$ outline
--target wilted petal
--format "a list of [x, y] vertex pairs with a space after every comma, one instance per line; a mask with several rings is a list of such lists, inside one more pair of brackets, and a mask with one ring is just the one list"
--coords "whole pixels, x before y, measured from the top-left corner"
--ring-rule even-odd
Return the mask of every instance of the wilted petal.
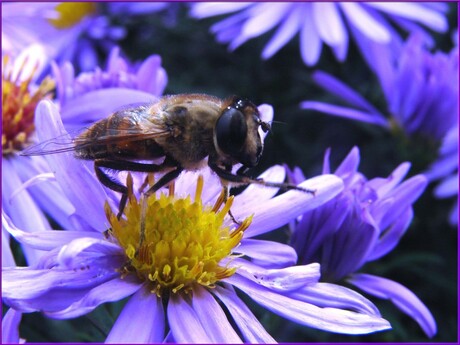
[[165, 337], [165, 320], [163, 306], [161, 298], [157, 297], [156, 294], [150, 292], [147, 288], [143, 287], [136, 292], [129, 300], [118, 317], [104, 343], [116, 343], [120, 344], [137, 343], [147, 344], [158, 343], [162, 343]]
[[225, 288], [218, 286], [211, 291], [225, 304], [227, 309], [228, 309], [239, 329], [243, 335], [245, 341], [251, 343], [276, 343], [276, 342], [261, 324], [251, 311], [237, 295], [231, 287]]
[[272, 291], [246, 279], [238, 275], [234, 275], [226, 280], [244, 292], [255, 301], [275, 313], [295, 322], [312, 327], [336, 333], [355, 334], [364, 334], [389, 329], [390, 325], [387, 321], [379, 317], [356, 313], [344, 310], [332, 308], [322, 308], [297, 300], [295, 300]]
[[433, 337], [437, 331], [436, 323], [432, 315], [428, 309], [413, 292], [400, 284], [391, 280], [367, 274], [356, 274], [347, 280], [351, 283], [366, 292], [382, 299], [388, 299], [396, 305], [400, 310], [408, 315], [416, 321], [422, 328], [429, 338]]
[[203, 326], [208, 330], [207, 332], [213, 343], [243, 343], [228, 320], [224, 312], [213, 296], [204, 288], [199, 285], [194, 291], [192, 302], [192, 305], [197, 317]]

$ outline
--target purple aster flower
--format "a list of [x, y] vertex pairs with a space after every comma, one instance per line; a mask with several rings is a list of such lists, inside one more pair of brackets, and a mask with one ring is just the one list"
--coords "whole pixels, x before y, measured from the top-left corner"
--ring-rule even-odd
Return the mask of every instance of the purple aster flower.
[[[376, 178], [369, 180], [358, 171], [359, 159], [359, 150], [355, 146], [333, 174], [343, 178], [345, 189], [333, 199], [317, 208], [304, 213], [293, 225], [290, 244], [295, 248], [299, 258], [299, 264], [321, 263], [321, 281], [334, 283], [344, 279], [364, 291], [379, 298], [391, 300], [400, 310], [415, 320], [429, 337], [436, 335], [436, 324], [428, 308], [407, 288], [395, 281], [369, 274], [357, 273], [365, 263], [379, 259], [393, 250], [409, 226], [413, 216], [412, 204], [417, 200], [427, 185], [427, 179], [422, 175], [417, 175], [402, 182], [410, 167], [409, 163], [402, 163], [386, 178]], [[289, 174], [294, 183], [304, 180], [302, 172], [298, 168]], [[330, 174], [329, 149], [325, 154], [323, 174]]]
[[[432, 53], [427, 50], [420, 35], [413, 35], [408, 40], [397, 57], [389, 50], [377, 45], [368, 50], [369, 59], [373, 61], [373, 69], [378, 78], [387, 102], [387, 111], [390, 117], [385, 116], [377, 109], [356, 92], [332, 76], [323, 72], [315, 72], [314, 77], [315, 81], [323, 88], [352, 106], [348, 107], [323, 103], [315, 101], [305, 101], [301, 103], [301, 108], [314, 110], [333, 115], [375, 124], [390, 129], [399, 129], [410, 135], [420, 135], [436, 142], [444, 140], [444, 144], [439, 153], [439, 162], [434, 163], [429, 172], [430, 180], [453, 177], [440, 187], [440, 196], [458, 195], [458, 183], [452, 173], [458, 169], [457, 153], [458, 139], [457, 134], [459, 109], [458, 96], [458, 47], [454, 48], [449, 54], [438, 52]], [[456, 219], [455, 212], [451, 217]]]
[[98, 65], [97, 48], [101, 49], [107, 53], [112, 49], [117, 42], [125, 37], [126, 33], [125, 27], [111, 24], [111, 18], [115, 17], [122, 22], [128, 16], [156, 12], [163, 9], [166, 5], [160, 3], [156, 4], [140, 3], [107, 4], [88, 2], [80, 2], [64, 3], [2, 3], [2, 50], [13, 51], [21, 51], [24, 47], [34, 43], [41, 43], [45, 48], [50, 60], [65, 61], [72, 61], [83, 70], [89, 70]]
[[[64, 319], [84, 315], [103, 303], [130, 297], [109, 333], [106, 342], [161, 342], [165, 340], [179, 342], [275, 342], [236, 293], [236, 288], [269, 310], [298, 323], [328, 331], [343, 333], [368, 333], [390, 328], [389, 324], [381, 318], [374, 305], [355, 292], [337, 285], [319, 282], [319, 264], [292, 266], [298, 257], [288, 245], [251, 238], [290, 222], [307, 209], [313, 209], [333, 198], [344, 187], [339, 177], [324, 175], [302, 182], [301, 187], [316, 189], [316, 195], [292, 191], [276, 196], [277, 189], [253, 185], [234, 198], [223, 201], [220, 180], [208, 168], [198, 173], [205, 175], [197, 178], [198, 172], [188, 171], [178, 178], [173, 192], [159, 192], [147, 200], [137, 198], [133, 191], [133, 179], [128, 174], [129, 201], [122, 218], [118, 220], [100, 190], [93, 188], [97, 181], [81, 164], [73, 163], [71, 154], [56, 155], [50, 163], [56, 170], [67, 169], [67, 175], [55, 176], [86, 221], [79, 224], [83, 231], [43, 231], [33, 237], [10, 224], [9, 229], [18, 241], [47, 252], [33, 268], [4, 268], [2, 276], [2, 295], [5, 302], [17, 311], [26, 312], [40, 311], [50, 317]], [[57, 108], [50, 102], [42, 102], [37, 109], [37, 122], [48, 120], [53, 125], [40, 128], [45, 136], [54, 136], [64, 130]], [[275, 181], [284, 180], [284, 168], [277, 166], [266, 171], [261, 177]], [[242, 224], [236, 225], [228, 215], [229, 208]], [[224, 312], [231, 316], [243, 339], [238, 334]], [[68, 185], [75, 185], [74, 192], [67, 189]], [[171, 331], [165, 335], [166, 323]]]
[[[200, 3], [194, 4], [191, 10], [191, 15], [195, 18], [203, 18], [226, 14], [235, 13], [213, 25], [211, 29], [220, 43], [227, 43], [232, 51], [250, 39], [260, 36], [277, 27], [276, 31], [262, 52], [262, 58], [267, 59], [271, 57], [298, 33], [300, 37], [300, 49], [303, 61], [310, 66], [315, 65], [319, 59], [323, 43], [329, 46], [339, 61], [344, 61], [347, 54], [350, 33], [354, 38], [358, 31], [368, 42], [376, 42], [380, 44], [394, 46], [400, 43], [401, 38], [393, 26], [394, 24], [408, 32], [421, 32], [427, 41], [431, 41], [430, 37], [422, 28], [420, 24], [438, 32], [445, 32], [447, 28], [447, 21], [444, 15], [448, 8], [446, 4], [436, 3], [347, 3]], [[360, 40], [359, 44], [363, 43], [361, 49], [365, 50], [367, 43]], [[351, 29], [349, 34], [347, 26]]]

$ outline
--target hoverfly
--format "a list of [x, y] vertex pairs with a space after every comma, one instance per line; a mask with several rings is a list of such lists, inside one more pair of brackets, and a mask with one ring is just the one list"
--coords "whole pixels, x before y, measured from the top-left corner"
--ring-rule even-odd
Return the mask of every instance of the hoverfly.
[[[265, 133], [271, 129], [269, 123], [262, 121], [256, 106], [249, 100], [234, 96], [223, 100], [209, 95], [201, 94], [180, 94], [161, 97], [154, 103], [124, 108], [95, 123], [77, 136], [51, 139], [29, 147], [20, 154], [27, 156], [40, 155], [72, 151], [77, 159], [93, 160], [96, 176], [103, 185], [122, 194], [118, 215], [120, 219], [127, 201], [127, 187], [108, 175], [103, 169], [152, 173], [163, 172], [163, 176], [144, 193], [146, 197], [172, 182], [184, 170], [198, 170], [206, 164], [206, 156], [208, 166], [220, 177], [226, 197], [228, 193], [228, 183], [249, 184], [253, 183], [280, 188], [285, 190], [294, 189], [309, 193], [314, 191], [286, 183], [276, 183], [248, 177], [246, 173], [249, 168], [257, 165], [262, 154], [263, 144], [259, 132], [260, 127]], [[139, 162], [159, 159], [165, 157], [160, 164]], [[238, 163], [242, 164], [236, 174], [232, 173], [232, 167]]]

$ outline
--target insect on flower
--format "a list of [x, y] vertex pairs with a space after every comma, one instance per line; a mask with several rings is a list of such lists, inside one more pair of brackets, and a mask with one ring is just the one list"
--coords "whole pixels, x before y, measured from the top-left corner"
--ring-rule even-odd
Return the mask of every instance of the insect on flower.
[[[122, 193], [118, 216], [120, 218], [127, 201], [128, 188], [106, 173], [103, 169], [152, 173], [161, 172], [165, 174], [144, 193], [146, 197], [172, 182], [184, 170], [197, 170], [206, 165], [205, 157], [208, 157], [207, 165], [220, 177], [223, 187], [223, 195], [227, 198], [229, 184], [249, 184], [253, 183], [280, 188], [284, 190], [294, 189], [314, 195], [314, 191], [286, 183], [278, 183], [249, 178], [246, 174], [249, 168], [258, 165], [263, 149], [263, 144], [259, 132], [259, 127], [265, 132], [270, 131], [270, 124], [261, 120], [257, 107], [251, 101], [234, 96], [223, 100], [209, 95], [201, 94], [180, 94], [161, 97], [154, 103], [124, 108], [95, 123], [75, 137], [68, 135], [60, 136], [29, 147], [20, 154], [27, 156], [40, 155], [72, 151], [78, 159], [93, 160], [96, 174], [101, 183], [112, 190]], [[140, 162], [161, 159], [165, 158], [160, 164]], [[242, 163], [236, 174], [232, 173], [232, 166]]]

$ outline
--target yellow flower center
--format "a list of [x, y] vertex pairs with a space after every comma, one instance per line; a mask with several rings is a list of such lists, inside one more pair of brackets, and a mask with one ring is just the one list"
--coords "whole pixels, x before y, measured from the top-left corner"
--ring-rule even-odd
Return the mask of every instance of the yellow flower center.
[[48, 20], [52, 25], [58, 29], [66, 29], [72, 27], [77, 24], [85, 17], [94, 14], [96, 11], [96, 3], [92, 2], [64, 2], [56, 5], [55, 9], [59, 16], [57, 18], [49, 19]]
[[[2, 148], [4, 156], [23, 149], [26, 145], [30, 135], [34, 130], [34, 114], [36, 106], [42, 99], [49, 98], [55, 86], [55, 82], [48, 77], [43, 80], [33, 93], [31, 91], [31, 82], [34, 72], [24, 81], [18, 81], [20, 73], [13, 79], [8, 56], [4, 56], [2, 70]], [[25, 60], [20, 69], [22, 71], [27, 61]]]
[[[198, 178], [195, 198], [176, 198], [172, 195], [162, 194], [158, 197], [153, 195], [146, 199], [142, 197], [138, 201], [132, 192], [132, 180], [129, 175], [127, 184], [129, 189], [128, 196], [129, 200], [124, 212], [125, 218], [118, 219], [106, 203], [106, 213], [111, 226], [111, 233], [123, 248], [128, 259], [128, 263], [124, 268], [125, 272], [135, 272], [139, 278], [150, 283], [150, 291], [160, 296], [166, 291], [174, 293], [181, 291], [187, 293], [197, 284], [207, 287], [214, 287], [215, 283], [234, 274], [236, 268], [228, 268], [228, 262], [236, 255], [231, 253], [242, 239], [244, 230], [250, 225], [252, 217], [248, 217], [239, 226], [231, 228], [223, 225], [224, 218], [232, 204], [233, 196], [224, 203], [223, 192], [213, 207], [203, 205], [201, 199], [201, 192], [203, 188], [203, 177]], [[230, 258], [221, 264], [224, 258]]]

